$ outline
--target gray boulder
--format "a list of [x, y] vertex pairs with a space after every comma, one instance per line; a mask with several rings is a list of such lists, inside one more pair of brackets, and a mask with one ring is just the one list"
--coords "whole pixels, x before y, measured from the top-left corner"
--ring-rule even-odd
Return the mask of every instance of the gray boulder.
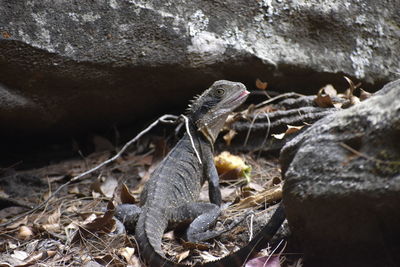
[[283, 196], [287, 218], [295, 239], [305, 251], [306, 263], [312, 266], [400, 266], [400, 110], [400, 79], [388, 84], [374, 96], [350, 108], [325, 117], [288, 143], [281, 151], [281, 162], [285, 180]]
[[213, 1], [108, 0], [100, 1], [22, 1], [0, 0], [0, 75], [1, 93], [6, 92], [0, 99], [0, 123], [3, 135], [17, 135], [37, 133], [59, 133], [66, 134], [99, 126], [131, 122], [173, 108], [181, 109], [192, 95], [201, 91], [217, 79], [239, 80], [253, 86], [255, 78], [260, 78], [269, 82], [271, 89], [315, 89], [327, 83], [344, 86], [343, 73], [363, 81], [366, 86], [375, 87], [394, 78], [399, 71], [400, 49], [398, 43], [400, 32], [394, 25], [400, 25], [399, 1], [380, 2], [376, 1], [249, 1], [245, 0], [225, 1], [221, 0]]

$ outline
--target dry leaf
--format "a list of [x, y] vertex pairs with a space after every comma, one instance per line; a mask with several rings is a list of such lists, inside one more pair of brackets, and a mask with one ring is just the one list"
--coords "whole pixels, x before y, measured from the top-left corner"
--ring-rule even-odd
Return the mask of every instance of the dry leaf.
[[236, 188], [234, 187], [230, 187], [226, 186], [221, 188], [221, 193], [222, 199], [226, 199], [230, 196], [236, 192]]
[[332, 86], [334, 85], [328, 84], [322, 88], [326, 95], [329, 95], [332, 99], [332, 97], [337, 96], [337, 90]]
[[117, 179], [112, 176], [108, 176], [106, 179], [100, 186], [101, 193], [105, 196], [109, 198], [112, 198], [115, 190], [117, 188], [118, 184], [118, 183]]
[[291, 134], [297, 132], [303, 128], [304, 126], [305, 125], [301, 126], [297, 126], [287, 125], [288, 128], [285, 133], [286, 135]]
[[217, 170], [220, 175], [231, 172], [231, 173], [236, 174], [236, 179], [242, 176], [246, 178], [247, 182], [250, 182], [251, 169], [251, 165], [246, 165], [242, 158], [238, 156], [230, 154], [229, 152], [225, 151], [214, 157], [214, 160]]
[[48, 191], [43, 194], [43, 199], [46, 200], [52, 195], [52, 192], [50, 191]]
[[128, 264], [132, 264], [132, 262], [131, 261], [135, 251], [135, 249], [130, 247], [123, 247], [125, 248], [121, 248], [118, 250], [118, 254], [125, 258], [125, 260], [126, 260]]
[[95, 192], [97, 191], [92, 191], [92, 195], [93, 199], [99, 199], [101, 197], [101, 193]]
[[70, 194], [79, 194], [80, 192], [79, 187], [76, 185], [75, 185], [69, 189], [68, 192]]
[[360, 103], [360, 99], [358, 97], [354, 96], [353, 95], [350, 99], [350, 104], [353, 105]]
[[257, 89], [264, 90], [266, 90], [268, 85], [268, 83], [267, 82], [263, 82], [259, 79], [256, 79], [256, 82], [255, 82]]
[[219, 260], [220, 258], [213, 255], [207, 251], [201, 251], [200, 255], [203, 260], [207, 262], [210, 262]]
[[109, 201], [107, 206], [107, 210], [102, 217], [97, 218], [92, 221], [93, 222], [88, 223], [83, 226], [79, 226], [78, 230], [75, 234], [72, 240], [73, 244], [74, 243], [78, 241], [82, 239], [81, 238], [96, 234], [109, 233], [113, 232], [115, 227], [115, 221], [113, 217], [115, 212], [115, 207], [111, 200]]
[[266, 189], [262, 192], [255, 194], [240, 200], [240, 201], [232, 206], [232, 209], [237, 210], [241, 210], [247, 208], [255, 207], [261, 204], [270, 203], [281, 199], [282, 197], [282, 185], [277, 185], [271, 188], [267, 189]]
[[229, 147], [230, 145], [232, 140], [237, 133], [235, 130], [231, 129], [223, 136], [223, 138], [224, 140]]
[[324, 88], [321, 88], [318, 92], [317, 96], [314, 100], [315, 104], [319, 105], [318, 106], [323, 108], [334, 107], [331, 97], [329, 95], [325, 95], [323, 94]]
[[344, 75], [344, 79], [348, 82], [349, 86], [348, 90], [350, 91], [346, 91], [346, 95], [350, 98], [352, 96], [353, 96], [354, 91], [356, 88], [356, 87], [351, 79], [345, 76]]
[[72, 205], [67, 207], [64, 211], [70, 213], [76, 213], [78, 211], [78, 207], [74, 204]]
[[284, 138], [285, 137], [285, 133], [280, 133], [282, 134], [271, 134], [271, 136], [273, 136], [275, 138], [280, 140]]
[[360, 89], [360, 100], [363, 101], [371, 97], [372, 95], [372, 94], [366, 91], [361, 88]]
[[262, 112], [269, 113], [279, 110], [273, 105], [267, 105], [263, 107], [262, 107], [258, 109], [257, 110], [257, 114], [258, 112], [260, 113], [264, 113]]
[[60, 224], [56, 223], [52, 224], [44, 224], [43, 223], [42, 228], [48, 232], [52, 233], [53, 231], [53, 233], [59, 231], [61, 228]]
[[29, 266], [33, 265], [39, 261], [47, 259], [53, 257], [55, 254], [56, 256], [56, 251], [52, 251], [48, 250], [50, 251], [45, 251], [35, 252], [23, 261], [26, 263], [17, 266], [20, 267], [25, 266]]
[[19, 260], [23, 261], [24, 260], [29, 256], [27, 252], [18, 250], [14, 250], [11, 256], [12, 257]]
[[189, 256], [190, 250], [187, 250], [183, 252], [178, 254], [176, 257], [177, 258], [177, 262], [179, 263], [183, 260], [187, 258]]
[[18, 221], [14, 222], [14, 223], [7, 226], [6, 229], [10, 230], [15, 229], [21, 226], [22, 225], [26, 225], [28, 222], [28, 216], [25, 216], [24, 218]]
[[126, 184], [123, 184], [121, 190], [120, 198], [123, 205], [124, 204], [134, 204], [136, 203], [136, 199], [135, 198], [130, 192]]
[[21, 226], [18, 231], [17, 238], [23, 240], [28, 240], [32, 238], [34, 234], [32, 229], [30, 227], [26, 226]]
[[47, 223], [52, 224], [54, 224], [59, 223], [61, 215], [60, 207], [58, 207], [52, 214], [48, 216], [47, 221]]
[[280, 256], [278, 255], [273, 255], [269, 256], [266, 256], [254, 258], [250, 260], [246, 263], [245, 267], [281, 267], [280, 260]]
[[336, 102], [338, 103], [333, 103], [334, 107], [340, 109], [338, 108], [342, 108], [343, 104], [344, 103]]
[[299, 131], [300, 130], [304, 127], [304, 125], [300, 126], [296, 126], [288, 125], [287, 126], [288, 129], [284, 132], [286, 133], [276, 134], [272, 134], [273, 137], [280, 140], [284, 138], [287, 135], [292, 134]]

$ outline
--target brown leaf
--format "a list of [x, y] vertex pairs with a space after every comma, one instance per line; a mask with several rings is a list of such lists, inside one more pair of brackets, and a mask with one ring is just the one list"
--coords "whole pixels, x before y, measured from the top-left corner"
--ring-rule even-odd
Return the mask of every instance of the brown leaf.
[[115, 212], [115, 208], [113, 202], [109, 201], [107, 206], [107, 210], [102, 217], [97, 218], [83, 226], [79, 226], [78, 230], [74, 236], [72, 240], [72, 243], [79, 241], [84, 237], [85, 237], [99, 233], [99, 234], [108, 233], [112, 232], [115, 227], [115, 221], [113, 217]]
[[74, 187], [69, 188], [68, 192], [69, 194], [73, 194], [77, 195], [75, 194], [80, 194], [80, 191], [78, 186], [76, 185], [72, 186]]
[[337, 95], [337, 90], [332, 86], [334, 85], [328, 84], [322, 88], [326, 95], [330, 95], [328, 96], [333, 97]]
[[263, 191], [240, 200], [240, 201], [232, 206], [233, 209], [238, 210], [244, 209], [247, 208], [255, 207], [261, 204], [270, 203], [281, 199], [282, 197], [282, 185], [277, 185], [273, 187], [266, 189]]
[[354, 91], [356, 88], [352, 80], [349, 78], [345, 76], [344, 77], [347, 82], [348, 82], [349, 86], [349, 88], [348, 97], [353, 96]]
[[256, 79], [256, 82], [255, 82], [257, 89], [264, 90], [266, 90], [268, 85], [268, 83], [267, 82], [263, 82], [259, 79]]
[[136, 203], [136, 199], [135, 198], [130, 192], [126, 184], [123, 184], [121, 190], [120, 198], [122, 203], [125, 204], [134, 204]]
[[273, 112], [279, 110], [273, 105], [267, 105], [265, 106], [258, 109], [257, 108], [257, 112], [263, 113], [264, 112], [268, 113]]
[[372, 94], [366, 91], [361, 88], [360, 89], [360, 100], [363, 101], [371, 97], [372, 95]]
[[288, 129], [284, 132], [286, 133], [276, 134], [272, 134], [273, 137], [280, 140], [284, 138], [287, 135], [292, 134], [299, 131], [300, 130], [304, 127], [304, 125], [302, 126], [297, 126], [287, 125]]
[[178, 254], [176, 257], [177, 258], [177, 262], [179, 263], [183, 260], [187, 258], [189, 256], [190, 250], [187, 250], [183, 252]]
[[235, 130], [231, 129], [223, 136], [223, 138], [224, 140], [229, 147], [230, 145], [232, 140], [237, 133]]
[[20, 227], [18, 231], [17, 238], [23, 240], [28, 240], [32, 238], [34, 234], [32, 229], [29, 227], [24, 225]]
[[24, 260], [24, 264], [17, 265], [16, 267], [22, 267], [29, 266], [33, 265], [39, 261], [47, 259], [53, 257], [55, 254], [56, 256], [56, 251], [54, 251], [48, 250], [50, 251], [45, 251], [35, 252], [27, 258]]
[[287, 125], [288, 128], [285, 133], [286, 135], [291, 134], [297, 132], [303, 128], [304, 126], [305, 125], [301, 126], [297, 126]]
[[135, 249], [131, 247], [123, 247], [118, 250], [118, 254], [125, 258], [128, 264], [132, 265], [132, 258], [134, 255]]
[[316, 99], [315, 97], [314, 101], [318, 106], [323, 108], [334, 107], [331, 97], [329, 95], [325, 95], [323, 94], [324, 88], [321, 88], [318, 93]]
[[347, 99], [351, 100], [351, 97], [355, 96], [354, 95], [354, 90], [361, 86], [361, 83], [359, 83], [355, 85], [351, 79], [345, 76], [344, 77], [347, 82], [348, 82], [349, 86], [350, 87], [346, 90], [345, 95]]
[[26, 225], [28, 222], [28, 216], [27, 216], [22, 219], [15, 222], [14, 223], [7, 226], [6, 229], [10, 230], [15, 229], [16, 229], [22, 225]]
[[43, 224], [42, 227], [44, 230], [50, 233], [53, 233], [59, 231], [61, 228], [60, 224], [56, 223], [52, 224]]
[[354, 96], [353, 95], [350, 99], [351, 106], [352, 105], [354, 105], [360, 103], [360, 99], [358, 97]]
[[182, 244], [183, 248], [188, 249], [193, 249], [204, 250], [208, 250], [210, 247], [210, 245], [206, 243], [198, 243], [186, 241], [183, 241]]
[[47, 223], [51, 224], [55, 224], [60, 222], [61, 213], [60, 208], [59, 206], [52, 214], [48, 216], [47, 221]]
[[118, 184], [118, 183], [117, 179], [112, 176], [108, 176], [106, 179], [100, 186], [101, 193], [105, 196], [109, 198], [112, 198], [115, 190], [117, 188]]

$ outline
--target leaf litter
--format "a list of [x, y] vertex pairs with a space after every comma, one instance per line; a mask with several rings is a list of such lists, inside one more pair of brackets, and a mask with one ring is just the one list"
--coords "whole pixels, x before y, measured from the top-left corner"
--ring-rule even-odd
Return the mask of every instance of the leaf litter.
[[[9, 221], [11, 214], [0, 219], [0, 223], [8, 223], [0, 229], [0, 266], [30, 266], [36, 264], [50, 266], [87, 266], [95, 264], [102, 266], [143, 266], [139, 259], [136, 243], [133, 236], [125, 233], [114, 217], [114, 205], [120, 203], [136, 203], [144, 184], [161, 158], [168, 150], [165, 140], [148, 147], [146, 154], [138, 154], [134, 151], [126, 151], [111, 158], [115, 148], [107, 139], [95, 135], [96, 145], [109, 150], [94, 153], [83, 159], [72, 159], [33, 170], [18, 171], [18, 174], [36, 176], [49, 186], [48, 190], [35, 195], [36, 199], [17, 199], [29, 203], [39, 203], [48, 198], [46, 205], [15, 221]], [[264, 158], [256, 158], [250, 154], [224, 156], [222, 165], [227, 166], [228, 172], [234, 170], [236, 179], [222, 180], [222, 193], [224, 201], [231, 204], [223, 212], [215, 228], [220, 229], [236, 220], [244, 220], [239, 226], [210, 242], [207, 246], [187, 249], [177, 237], [166, 232], [162, 248], [174, 260], [190, 264], [197, 260], [203, 261], [214, 260], [227, 255], [245, 245], [253, 234], [252, 219], [282, 198], [282, 189], [280, 169], [276, 160], [268, 160]], [[316, 97], [315, 104], [321, 107], [329, 107], [344, 108], [343, 99], [352, 106], [362, 100], [368, 98], [371, 94], [360, 89], [360, 98], [354, 96], [354, 91], [359, 87], [346, 77], [350, 88], [343, 94], [338, 94], [331, 84], [321, 88]], [[277, 111], [271, 103], [282, 96], [277, 96], [236, 114], [228, 119], [228, 124], [235, 121], [235, 117], [261, 111], [266, 113]], [[251, 265], [247, 266], [281, 266], [280, 256], [268, 256], [271, 262], [266, 265]], [[235, 137], [236, 133], [228, 130], [224, 140], [228, 143]], [[295, 131], [301, 130], [301, 126], [288, 126], [288, 130], [282, 137]], [[266, 90], [268, 84], [257, 80], [256, 85], [259, 90]], [[201, 193], [201, 199], [207, 201], [208, 194], [206, 184]], [[157, 120], [157, 122], [170, 120], [174, 116], [166, 115]], [[66, 185], [64, 190], [56, 191], [63, 182], [74, 180]], [[83, 174], [88, 176], [84, 179], [73, 179]], [[251, 210], [253, 215], [243, 218]], [[149, 127], [138, 136], [148, 132]], [[247, 179], [240, 179], [244, 174]], [[101, 165], [102, 169], [93, 167]], [[90, 172], [86, 171], [91, 168], [95, 169]]]

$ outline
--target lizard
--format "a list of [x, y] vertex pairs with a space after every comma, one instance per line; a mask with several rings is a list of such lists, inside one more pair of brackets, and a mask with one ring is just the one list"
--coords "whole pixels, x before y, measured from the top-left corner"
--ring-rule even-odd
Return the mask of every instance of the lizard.
[[[161, 247], [163, 233], [170, 224], [186, 221], [191, 222], [184, 235], [185, 239], [191, 242], [203, 241], [218, 236], [220, 232], [208, 230], [216, 221], [221, 211], [220, 206], [222, 202], [221, 193], [219, 187], [219, 179], [213, 159], [213, 145], [229, 114], [246, 100], [249, 93], [243, 83], [221, 80], [215, 82], [202, 94], [194, 99], [188, 109], [187, 115], [188, 121], [188, 127], [187, 131], [174, 147], [152, 173], [141, 194], [140, 200], [141, 208], [137, 222], [133, 223], [120, 215], [124, 213], [122, 207], [116, 214], [126, 225], [134, 225], [136, 238], [142, 258], [150, 266], [188, 266], [176, 263], [166, 258]], [[279, 228], [284, 219], [283, 209], [280, 205], [270, 221], [250, 243], [235, 253], [215, 262], [211, 262], [195, 266], [241, 266], [251, 252], [258, 250], [270, 239]], [[210, 203], [204, 203], [198, 202], [200, 190], [205, 181], [208, 181]]]

